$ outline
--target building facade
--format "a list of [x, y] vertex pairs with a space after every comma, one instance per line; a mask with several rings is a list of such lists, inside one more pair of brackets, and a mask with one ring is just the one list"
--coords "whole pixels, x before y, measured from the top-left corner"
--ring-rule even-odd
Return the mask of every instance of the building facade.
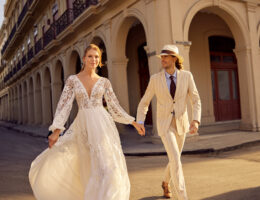
[[[206, 125], [221, 122], [239, 120], [241, 130], [260, 131], [260, 0], [108, 0], [48, 0], [44, 1], [36, 0], [7, 0], [5, 6], [5, 22], [2, 27], [1, 34], [0, 102], [0, 119], [20, 124], [47, 125], [51, 123], [65, 81], [69, 75], [80, 72], [84, 49], [89, 43], [96, 43], [103, 51], [103, 61], [105, 66], [98, 69], [98, 73], [110, 79], [121, 105], [126, 111], [135, 116], [138, 103], [144, 93], [151, 75], [161, 70], [160, 60], [156, 56], [160, 51], [164, 44], [175, 44], [180, 48], [180, 53], [184, 58], [185, 69], [192, 72], [202, 100], [202, 124]], [[156, 131], [156, 103], [154, 99], [145, 123], [154, 125]], [[69, 121], [72, 121], [77, 111], [76, 105], [74, 105]]]

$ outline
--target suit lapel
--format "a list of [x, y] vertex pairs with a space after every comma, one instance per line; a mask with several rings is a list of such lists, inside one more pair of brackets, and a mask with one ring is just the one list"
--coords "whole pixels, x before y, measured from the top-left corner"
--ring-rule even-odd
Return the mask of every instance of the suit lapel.
[[161, 77], [163, 89], [163, 93], [166, 93], [168, 97], [172, 99], [172, 97], [169, 91], [167, 84], [165, 75], [165, 71], [163, 69], [161, 72]]
[[175, 101], [178, 96], [180, 92], [180, 90], [182, 79], [182, 74], [179, 69], [178, 71], [177, 69], [177, 75], [176, 90], [174, 99]]

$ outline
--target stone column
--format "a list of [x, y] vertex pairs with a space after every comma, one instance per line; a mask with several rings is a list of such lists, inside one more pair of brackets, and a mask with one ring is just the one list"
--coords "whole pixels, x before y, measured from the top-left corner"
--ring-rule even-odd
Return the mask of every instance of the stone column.
[[123, 58], [121, 59], [114, 59], [111, 64], [108, 73], [109, 71], [109, 77], [111, 81], [113, 88], [114, 91], [121, 105], [125, 110], [125, 111], [129, 113], [129, 105], [128, 92], [127, 73], [127, 64], [128, 60], [127, 58]]
[[[35, 115], [34, 108], [34, 93], [33, 86], [31, 86], [29, 85], [30, 83], [30, 81], [26, 82], [28, 83], [28, 103], [29, 103], [28, 110], [28, 120], [29, 124], [34, 124], [35, 118], [34, 113]], [[32, 87], [32, 89], [30, 88]]]
[[22, 91], [20, 86], [18, 86], [17, 94], [18, 98], [18, 123], [21, 124], [22, 122], [23, 111], [22, 107], [23, 109], [22, 95]]
[[36, 77], [35, 76], [34, 93], [34, 103], [35, 101], [34, 108], [34, 112], [35, 118], [34, 123], [40, 125], [38, 124], [42, 124], [43, 115], [42, 110], [42, 101], [41, 88], [41, 84], [39, 85], [37, 85]]
[[252, 93], [253, 103], [255, 111], [255, 117], [254, 115], [255, 120], [255, 124], [253, 126], [253, 130], [258, 131], [260, 131], [260, 92], [259, 88], [260, 82], [260, 68], [259, 70], [260, 62], [260, 58], [258, 53], [259, 49], [259, 40], [256, 27], [258, 26], [257, 16], [256, 11], [258, 7], [259, 1], [255, 0], [250, 0], [246, 2], [247, 6], [247, 12], [248, 18], [247, 16], [248, 21], [249, 33], [248, 35], [250, 39], [251, 49], [249, 53], [250, 53], [250, 59], [252, 67], [251, 75], [252, 81], [252, 87], [253, 91]]
[[3, 97], [4, 101], [4, 120], [7, 120], [6, 113], [7, 115], [6, 108], [7, 107], [6, 100], [6, 95]]
[[13, 97], [12, 93], [12, 89], [9, 89], [8, 98], [8, 108], [7, 106], [8, 113], [7, 111], [8, 115], [7, 117], [8, 119], [6, 120], [11, 121], [13, 120], [13, 109], [12, 104], [13, 106], [12, 101]]
[[52, 120], [50, 116], [52, 116], [51, 102], [49, 98], [50, 98], [50, 85], [46, 85], [48, 86], [43, 86], [42, 89], [42, 103], [43, 101], [42, 105], [43, 119], [43, 123], [44, 125], [48, 125], [50, 124]]
[[25, 124], [28, 122], [28, 117], [27, 119], [28, 115], [28, 111], [27, 96], [27, 91], [25, 90], [25, 86], [24, 84], [26, 83], [22, 83], [22, 100], [23, 110], [22, 123]]
[[15, 93], [14, 102], [15, 116], [15, 122], [18, 123], [19, 113], [18, 97], [18, 90], [16, 86]]
[[256, 129], [256, 115], [255, 94], [254, 84], [255, 84], [252, 72], [252, 68], [253, 68], [251, 60], [251, 49], [246, 47], [243, 49], [235, 49], [234, 51], [237, 57], [238, 69], [240, 87], [240, 91], [241, 113], [241, 129], [246, 130], [251, 130], [255, 131]]

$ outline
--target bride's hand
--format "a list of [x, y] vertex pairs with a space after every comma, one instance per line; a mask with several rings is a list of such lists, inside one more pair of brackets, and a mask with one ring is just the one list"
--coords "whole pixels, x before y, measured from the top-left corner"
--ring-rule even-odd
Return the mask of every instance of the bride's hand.
[[134, 121], [133, 121], [132, 125], [135, 127], [138, 132], [139, 135], [144, 136], [145, 134], [145, 130], [144, 125], [139, 124]]
[[57, 129], [48, 137], [49, 147], [50, 148], [56, 143], [59, 137], [60, 131], [61, 130]]

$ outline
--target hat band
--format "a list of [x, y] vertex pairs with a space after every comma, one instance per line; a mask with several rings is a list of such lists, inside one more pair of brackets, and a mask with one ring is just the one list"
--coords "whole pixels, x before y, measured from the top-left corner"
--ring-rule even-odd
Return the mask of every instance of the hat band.
[[167, 50], [163, 50], [162, 49], [161, 54], [165, 53], [170, 55], [173, 54], [177, 54], [173, 51]]

